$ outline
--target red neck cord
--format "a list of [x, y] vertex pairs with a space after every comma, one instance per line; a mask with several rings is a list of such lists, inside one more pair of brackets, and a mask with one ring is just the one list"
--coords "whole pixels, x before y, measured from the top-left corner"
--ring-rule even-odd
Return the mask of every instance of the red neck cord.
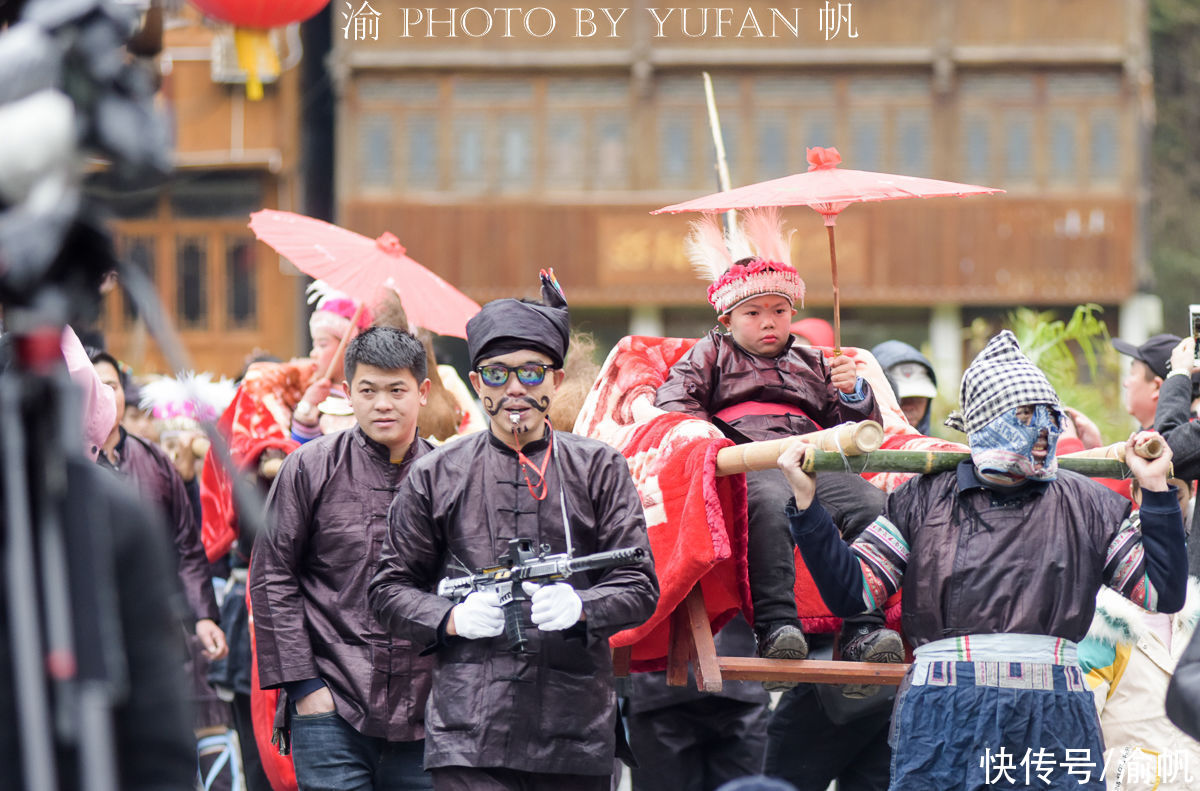
[[[545, 475], [553, 450], [553, 433], [550, 433], [546, 455], [540, 467], [534, 464], [522, 451], [518, 445], [517, 452], [518, 458], [525, 481], [532, 497], [536, 500], [540, 501], [546, 498], [548, 491], [548, 486]], [[529, 475], [529, 470], [533, 470], [537, 475], [538, 482], [536, 486], [541, 492], [535, 491], [535, 486]], [[514, 430], [514, 439], [518, 441], [516, 429]], [[547, 430], [550, 430], [549, 421], [546, 421]]]

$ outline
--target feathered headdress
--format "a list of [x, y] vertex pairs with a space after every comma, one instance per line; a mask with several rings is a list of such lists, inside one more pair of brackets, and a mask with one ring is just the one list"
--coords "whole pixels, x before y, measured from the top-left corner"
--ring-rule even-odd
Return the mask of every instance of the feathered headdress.
[[739, 223], [727, 234], [723, 232], [715, 215], [705, 214], [702, 219], [691, 223], [691, 232], [685, 243], [686, 253], [695, 270], [704, 279], [712, 282], [708, 289], [708, 300], [721, 316], [745, 300], [765, 294], [774, 294], [802, 304], [805, 291], [805, 284], [790, 262], [790, 233], [784, 233], [779, 210], [774, 207], [748, 210], [742, 214]]
[[[339, 337], [345, 334], [358, 307], [357, 303], [343, 292], [337, 291], [321, 280], [315, 280], [306, 287], [307, 301], [309, 305], [317, 305], [309, 320], [310, 334], [320, 329], [327, 329]], [[364, 308], [358, 321], [358, 327], [360, 331], [370, 326], [373, 316], [369, 308]]]
[[187, 371], [178, 379], [166, 376], [157, 378], [142, 386], [140, 390], [139, 408], [148, 411], [158, 424], [160, 432], [167, 433], [172, 431], [199, 430], [199, 421], [215, 421], [232, 400], [236, 389], [231, 379], [223, 378], [215, 381], [210, 373], [195, 374]]

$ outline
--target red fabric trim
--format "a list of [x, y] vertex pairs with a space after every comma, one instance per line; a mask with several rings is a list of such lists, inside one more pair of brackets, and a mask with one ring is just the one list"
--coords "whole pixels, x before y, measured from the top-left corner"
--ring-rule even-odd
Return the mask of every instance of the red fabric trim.
[[724, 408], [713, 416], [728, 423], [748, 415], [794, 415], [808, 418], [809, 416], [801, 409], [792, 405], [770, 402], [746, 401]]
[[[251, 712], [254, 737], [264, 772], [274, 791], [299, 791], [291, 755], [280, 755], [278, 748], [272, 741], [277, 706], [280, 693], [278, 689], [262, 690], [260, 684], [253, 617], [249, 621], [252, 657], [251, 666]], [[246, 590], [246, 605], [251, 614], [249, 589]]]

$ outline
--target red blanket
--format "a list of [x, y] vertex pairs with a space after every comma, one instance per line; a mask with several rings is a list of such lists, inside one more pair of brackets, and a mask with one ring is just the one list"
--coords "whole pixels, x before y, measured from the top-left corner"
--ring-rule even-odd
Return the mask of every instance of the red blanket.
[[[665, 667], [669, 635], [669, 616], [696, 584], [701, 585], [711, 625], [715, 633], [740, 609], [753, 622], [746, 562], [747, 517], [745, 480], [743, 475], [716, 477], [715, 460], [717, 450], [731, 444], [711, 423], [653, 407], [654, 394], [673, 364], [693, 346], [696, 340], [632, 336], [622, 339], [610, 354], [576, 422], [575, 430], [613, 445], [625, 456], [642, 499], [661, 592], [657, 610], [645, 624], [612, 637], [612, 646], [633, 646], [632, 667], [636, 670], [653, 670]], [[860, 349], [855, 363], [877, 392], [886, 427], [896, 448], [908, 441], [930, 440], [908, 428], [875, 360]], [[797, 605], [806, 631], [833, 631], [840, 623], [822, 601], [797, 554]], [[890, 626], [899, 622], [898, 596], [886, 608]]]
[[[233, 464], [240, 473], [257, 465], [260, 455], [269, 448], [277, 448], [287, 454], [300, 445], [290, 438], [291, 411], [303, 396], [304, 387], [313, 374], [315, 364], [308, 360], [297, 360], [287, 363], [256, 363], [250, 366], [232, 401], [218, 420], [217, 429], [229, 444]], [[204, 461], [201, 477], [202, 518], [202, 539], [209, 561], [213, 562], [227, 554], [238, 534], [231, 482], [226, 471], [212, 459], [211, 455]]]

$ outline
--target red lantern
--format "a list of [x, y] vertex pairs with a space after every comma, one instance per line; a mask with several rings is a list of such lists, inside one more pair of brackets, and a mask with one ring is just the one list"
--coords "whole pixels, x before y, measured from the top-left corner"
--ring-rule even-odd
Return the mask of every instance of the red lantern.
[[328, 4], [329, 0], [189, 0], [192, 4], [207, 16], [240, 27], [267, 29], [304, 21], [313, 16]]
[[329, 0], [188, 0], [207, 17], [235, 25], [234, 41], [240, 67], [247, 73], [246, 96], [252, 100], [261, 99], [263, 94], [260, 74], [278, 75], [280, 70], [279, 59], [267, 37], [268, 29], [304, 21], [318, 13], [328, 4]]

